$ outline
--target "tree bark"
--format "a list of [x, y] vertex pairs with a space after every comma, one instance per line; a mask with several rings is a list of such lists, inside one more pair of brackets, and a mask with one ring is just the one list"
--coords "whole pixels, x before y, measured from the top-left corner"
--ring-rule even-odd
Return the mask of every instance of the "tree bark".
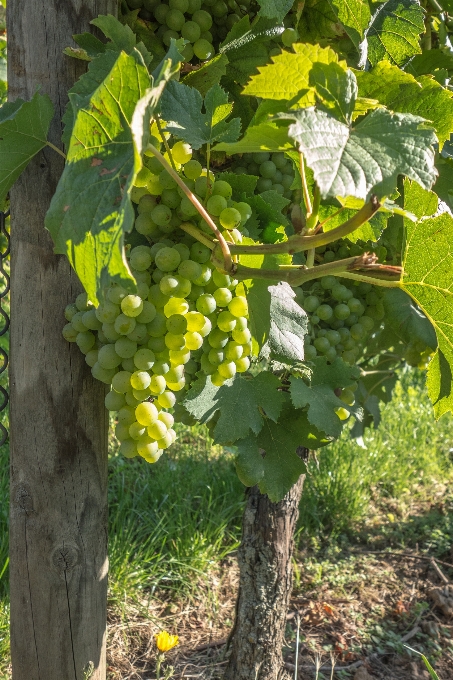
[[[11, 354], [10, 375], [11, 487], [10, 532], [11, 650], [14, 680], [82, 680], [91, 661], [94, 671], [90, 678], [102, 680], [106, 677], [107, 517], [107, 415], [103, 405], [105, 386], [93, 380], [78, 348], [63, 341], [64, 308], [82, 289], [66, 258], [53, 255], [53, 245], [44, 225], [44, 217], [63, 168], [63, 159], [48, 147], [32, 161], [11, 192]], [[9, 0], [7, 12], [9, 97], [30, 99], [38, 87], [50, 96], [56, 110], [48, 139], [61, 149], [62, 115], [68, 98], [67, 92], [84, 68], [83, 63], [62, 55], [64, 47], [74, 44], [71, 35], [89, 30], [89, 21], [99, 14], [116, 13], [116, 0]]]
[[273, 503], [255, 487], [248, 490], [247, 504], [244, 512], [242, 541], [238, 553], [240, 576], [239, 592], [236, 607], [236, 619], [230, 639], [231, 652], [224, 680], [276, 680], [281, 677], [283, 666], [282, 652], [286, 623], [286, 619], [292, 588], [292, 559], [294, 543], [294, 535], [299, 513], [299, 505], [305, 476], [301, 477], [281, 502]]

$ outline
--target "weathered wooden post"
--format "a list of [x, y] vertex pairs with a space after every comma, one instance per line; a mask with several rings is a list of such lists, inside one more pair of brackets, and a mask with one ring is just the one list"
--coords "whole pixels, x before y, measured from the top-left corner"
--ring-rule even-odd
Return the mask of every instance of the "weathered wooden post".
[[[82, 289], [65, 256], [54, 256], [51, 238], [44, 228], [44, 217], [63, 168], [63, 158], [48, 147], [32, 161], [11, 192], [11, 360], [10, 379], [11, 401], [11, 521], [10, 550], [11, 611], [11, 648], [14, 680], [82, 680], [91, 663], [94, 667], [93, 680], [104, 680], [106, 673], [107, 524], [107, 414], [103, 404], [105, 385], [93, 379], [77, 347], [70, 346], [61, 336], [64, 308]], [[48, 139], [61, 149], [62, 118], [68, 97], [67, 92], [84, 68], [84, 64], [63, 55], [64, 46], [72, 44], [72, 34], [90, 30], [89, 21], [99, 14], [116, 13], [116, 0], [10, 0], [7, 11], [9, 99], [30, 99], [38, 87], [50, 96], [56, 110]]]

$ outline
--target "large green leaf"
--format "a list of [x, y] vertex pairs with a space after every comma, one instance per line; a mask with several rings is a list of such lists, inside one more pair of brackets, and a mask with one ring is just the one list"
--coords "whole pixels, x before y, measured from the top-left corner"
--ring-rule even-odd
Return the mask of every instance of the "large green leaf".
[[435, 351], [437, 344], [436, 334], [431, 323], [427, 318], [413, 303], [410, 297], [402, 290], [396, 288], [384, 289], [383, 300], [385, 311], [385, 323], [386, 327], [390, 327], [400, 340], [406, 344], [416, 341], [420, 341]]
[[258, 484], [261, 492], [266, 493], [273, 502], [280, 501], [306, 470], [306, 466], [297, 453], [298, 447], [317, 448], [330, 442], [308, 422], [305, 412], [296, 411], [287, 403], [277, 423], [269, 419], [265, 419], [264, 425], [258, 436], [250, 436], [236, 443], [238, 452], [236, 460], [236, 470], [241, 481], [247, 486]]
[[453, 71], [453, 55], [438, 49], [432, 49], [424, 51], [420, 54], [414, 56], [405, 66], [405, 70], [417, 77], [424, 75], [429, 75], [433, 74], [435, 70], [441, 69], [445, 69], [450, 72]]
[[249, 17], [246, 13], [240, 21], [234, 24], [220, 48], [220, 52], [228, 57], [227, 76], [240, 84], [245, 84], [249, 77], [256, 71], [257, 67], [265, 65], [268, 61], [268, 49], [266, 45], [272, 38], [276, 38], [284, 31], [284, 26], [279, 24], [277, 20], [261, 17], [251, 26]]
[[293, 149], [294, 147], [288, 136], [288, 130], [286, 126], [280, 126], [274, 123], [260, 123], [259, 125], [249, 127], [241, 140], [231, 143], [220, 143], [215, 146], [215, 151], [224, 151], [230, 155], [238, 153], [252, 153], [262, 151], [281, 151]]
[[278, 390], [281, 385], [279, 379], [269, 372], [263, 372], [254, 377], [247, 375], [238, 374], [232, 379], [228, 380], [220, 387], [214, 386], [209, 377], [202, 377], [197, 380], [189, 391], [183, 404], [187, 411], [193, 415], [199, 422], [207, 422], [218, 413], [219, 417], [213, 431], [213, 436], [216, 442], [222, 444], [233, 443], [237, 440], [247, 437], [251, 430], [255, 436], [259, 433], [263, 426], [265, 417], [277, 421], [284, 402], [284, 394]]
[[387, 61], [383, 61], [370, 71], [357, 71], [356, 75], [361, 96], [375, 99], [388, 108], [393, 111], [408, 113], [428, 118], [436, 130], [440, 145], [449, 138], [453, 127], [453, 93], [440, 85], [431, 77], [420, 77], [418, 81], [412, 75], [401, 70]]
[[124, 233], [133, 229], [134, 210], [129, 196], [136, 176], [142, 165], [141, 154], [147, 143], [150, 117], [172, 72], [168, 65], [151, 89], [149, 74], [138, 51], [128, 54], [107, 53], [91, 63], [92, 68], [108, 66], [99, 85], [94, 92], [87, 94], [69, 94], [75, 117], [65, 168], [46, 217], [46, 226], [53, 237], [56, 252], [67, 255], [92, 301], [96, 302], [102, 299], [105, 288], [113, 282], [120, 284], [130, 291], [135, 290], [135, 282], [126, 263], [123, 246]]
[[411, 57], [421, 52], [419, 42], [420, 34], [425, 31], [424, 20], [424, 11], [418, 0], [390, 0], [378, 5], [366, 33], [366, 38], [368, 46], [368, 59], [373, 66], [383, 59], [388, 59], [400, 67]]
[[199, 69], [190, 72], [183, 78], [183, 84], [197, 89], [203, 97], [206, 95], [210, 88], [220, 83], [222, 77], [226, 75], [227, 67], [229, 62], [226, 54], [218, 54], [206, 63], [202, 64]]
[[[228, 102], [228, 94], [218, 85], [214, 85], [207, 93], [204, 100], [198, 90], [173, 80], [169, 84], [162, 97], [161, 106], [162, 117], [167, 121], [166, 129], [190, 144], [194, 149], [198, 149], [205, 144], [211, 144], [216, 141], [231, 143], [236, 141], [240, 132], [240, 119], [236, 118], [228, 122], [224, 120], [230, 115], [233, 105]], [[201, 113], [204, 104], [205, 113]]]
[[354, 109], [358, 91], [356, 78], [351, 70], [342, 68], [338, 63], [334, 62], [327, 64], [316, 62], [318, 63], [314, 63], [309, 75], [309, 82], [316, 92], [318, 108], [330, 113], [332, 116], [346, 124], [350, 123]]
[[368, 0], [329, 0], [330, 4], [338, 19], [343, 25], [346, 31], [357, 49], [359, 45], [364, 36], [364, 33], [369, 23], [371, 16]]
[[343, 28], [339, 22], [330, 0], [306, 0], [298, 5], [302, 8], [302, 15], [297, 27], [301, 41], [305, 43], [324, 43], [328, 40], [334, 40], [343, 34]]
[[296, 408], [303, 408], [308, 407], [307, 414], [308, 420], [319, 430], [333, 437], [337, 437], [341, 434], [343, 423], [334, 411], [339, 408], [345, 408], [356, 415], [360, 420], [361, 410], [347, 405], [336, 396], [334, 389], [347, 387], [353, 383], [359, 375], [359, 369], [346, 365], [339, 357], [329, 366], [324, 358], [316, 358], [313, 363], [314, 367], [309, 386], [302, 378], [292, 377], [290, 391], [293, 404]]
[[389, 195], [395, 190], [398, 176], [405, 175], [427, 188], [431, 187], [436, 177], [433, 146], [437, 140], [434, 131], [423, 126], [423, 119], [409, 114], [393, 114], [383, 109], [374, 110], [352, 128], [338, 121], [323, 111], [310, 108], [279, 115], [295, 121], [289, 128], [289, 136], [295, 140], [305, 157], [308, 166], [312, 168], [323, 198], [337, 196], [352, 196], [365, 199], [373, 193], [379, 196]]
[[258, 4], [260, 5], [260, 15], [264, 17], [278, 20], [281, 23], [290, 10], [293, 4], [293, 0], [258, 0]]
[[330, 47], [326, 48], [316, 45], [296, 43], [293, 47], [294, 52], [284, 51], [279, 55], [272, 57], [272, 63], [258, 69], [260, 74], [252, 77], [243, 90], [244, 94], [272, 100], [291, 100], [297, 97], [301, 99], [304, 95], [303, 106], [309, 106], [315, 103], [315, 94], [309, 82], [310, 71], [315, 63], [321, 63], [325, 64], [336, 63], [346, 68], [345, 62], [339, 62], [339, 57]]
[[[404, 270], [401, 286], [418, 304], [435, 329], [439, 348], [429, 366], [427, 383], [429, 395], [433, 403], [437, 419], [448, 411], [453, 411], [453, 217], [448, 213], [443, 213], [436, 216], [420, 219], [415, 223], [406, 220], [405, 226], [407, 236], [403, 266]], [[405, 181], [405, 206], [417, 215], [432, 199], [430, 194]]]
[[42, 95], [37, 92], [29, 102], [19, 99], [14, 102], [5, 103], [0, 109], [0, 208], [4, 205], [8, 191], [26, 167], [30, 161], [40, 150], [46, 146], [48, 129], [53, 116], [53, 107], [48, 95]]

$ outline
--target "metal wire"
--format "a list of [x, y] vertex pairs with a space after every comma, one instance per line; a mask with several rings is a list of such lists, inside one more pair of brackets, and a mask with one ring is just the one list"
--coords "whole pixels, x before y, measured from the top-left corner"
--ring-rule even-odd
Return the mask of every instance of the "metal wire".
[[[10, 277], [8, 273], [5, 269], [5, 261], [8, 257], [10, 253], [10, 236], [6, 227], [6, 220], [10, 213], [9, 210], [5, 212], [0, 212], [0, 236], [4, 236], [6, 240], [6, 249], [0, 252], [0, 280], [4, 280], [4, 288], [0, 292], [0, 337], [6, 335], [9, 329], [10, 323], [10, 319], [8, 314], [3, 307], [4, 298], [8, 295], [10, 288]], [[9, 358], [7, 352], [0, 345], [0, 380], [3, 373], [7, 370]], [[9, 401], [9, 395], [7, 390], [0, 384], [0, 413], [6, 409]], [[5, 426], [0, 422], [0, 446], [4, 444], [8, 438], [8, 432]]]

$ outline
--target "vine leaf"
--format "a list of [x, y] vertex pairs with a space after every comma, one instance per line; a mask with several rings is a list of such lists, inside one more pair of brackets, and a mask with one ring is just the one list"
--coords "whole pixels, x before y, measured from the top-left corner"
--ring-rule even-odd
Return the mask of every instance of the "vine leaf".
[[238, 175], [232, 172], [222, 172], [217, 175], [216, 179], [228, 182], [232, 188], [233, 194], [233, 200], [240, 201], [243, 195], [249, 196], [254, 196], [254, 193], [259, 177], [254, 175]]
[[278, 20], [281, 23], [290, 10], [293, 4], [293, 0], [258, 0], [258, 4], [260, 5], [260, 10], [259, 14], [264, 17]]
[[411, 57], [421, 52], [419, 41], [420, 35], [425, 31], [424, 18], [424, 11], [418, 0], [389, 0], [378, 6], [370, 22], [365, 38], [368, 49], [368, 59], [373, 66], [383, 59], [387, 59], [400, 67]]
[[[124, 233], [132, 229], [134, 217], [130, 194], [136, 176], [142, 166], [141, 155], [148, 138], [150, 118], [165, 85], [173, 72], [169, 63], [151, 89], [149, 74], [138, 51], [134, 50], [131, 54], [109, 52], [92, 62], [91, 84], [96, 78], [100, 81], [97, 89], [86, 94], [70, 93], [70, 99], [73, 110], [74, 122], [67, 158], [67, 163], [46, 217], [46, 226], [53, 238], [56, 252], [67, 255], [92, 301], [96, 302], [102, 299], [105, 288], [115, 281], [130, 291], [135, 291], [135, 282], [126, 263], [123, 246]], [[101, 64], [104, 68], [101, 76]]]
[[91, 21], [90, 23], [100, 29], [110, 41], [105, 46], [106, 50], [112, 49], [115, 51], [124, 51], [129, 54], [136, 48], [142, 55], [145, 65], [148, 66], [152, 60], [152, 56], [145, 46], [143, 42], [137, 42], [135, 34], [127, 24], [123, 24], [116, 18], [112, 15], [101, 15]]
[[265, 421], [264, 412], [267, 418], [277, 421], [284, 402], [284, 393], [277, 391], [281, 384], [278, 378], [269, 372], [262, 372], [255, 377], [238, 374], [232, 379], [228, 380], [220, 387], [214, 386], [209, 377], [203, 377], [196, 381], [188, 393], [183, 405], [197, 420], [204, 423], [219, 413], [218, 420], [213, 431], [213, 435], [216, 442], [222, 444], [233, 443], [237, 440], [248, 436], [251, 430], [256, 436], [260, 431]]
[[364, 36], [365, 30], [369, 23], [371, 16], [368, 0], [329, 0], [330, 5], [352, 41], [358, 50], [360, 43]]
[[4, 204], [8, 191], [35, 155], [46, 146], [49, 126], [54, 114], [52, 103], [47, 95], [42, 95], [37, 92], [29, 102], [18, 98], [15, 102], [5, 103], [0, 109], [0, 206]]
[[320, 62], [324, 64], [335, 63], [339, 64], [346, 69], [346, 62], [340, 62], [337, 54], [329, 47], [325, 48], [307, 43], [295, 43], [293, 47], [294, 53], [286, 51], [279, 55], [272, 57], [272, 63], [258, 69], [260, 73], [252, 77], [243, 90], [243, 94], [273, 100], [292, 100], [297, 97], [301, 106], [315, 105], [315, 95], [309, 83], [309, 75], [314, 63]]
[[291, 141], [288, 137], [288, 130], [286, 126], [279, 126], [273, 122], [269, 123], [260, 123], [259, 125], [249, 127], [241, 140], [231, 143], [220, 143], [215, 146], [215, 151], [224, 151], [230, 155], [238, 153], [252, 153], [265, 150], [273, 152], [293, 149], [293, 145]]
[[264, 425], [258, 436], [250, 436], [237, 442], [236, 470], [241, 481], [247, 486], [258, 484], [262, 493], [266, 493], [273, 502], [277, 502], [283, 498], [293, 485], [306, 470], [305, 464], [297, 454], [297, 449], [302, 446], [312, 449], [328, 444], [330, 440], [325, 438], [318, 430], [309, 423], [305, 412], [295, 412], [288, 400], [277, 423], [269, 419], [265, 420]]
[[346, 124], [350, 124], [355, 105], [358, 91], [356, 78], [351, 70], [344, 70], [337, 62], [332, 62], [328, 64], [320, 63], [314, 63], [309, 75], [309, 85], [314, 88], [317, 96], [319, 108], [329, 113]]
[[428, 117], [436, 130], [440, 145], [450, 138], [450, 133], [453, 128], [453, 93], [440, 85], [431, 77], [420, 77], [418, 81], [414, 76], [385, 61], [380, 63], [370, 71], [355, 71], [360, 93], [363, 97], [375, 99], [392, 111], [403, 112]]
[[94, 59], [106, 50], [106, 45], [100, 40], [91, 33], [85, 32], [87, 33], [73, 35], [73, 39], [86, 54], [90, 59]]
[[284, 30], [284, 26], [277, 24], [275, 19], [268, 19], [261, 16], [251, 27], [249, 16], [245, 15], [241, 20], [234, 25], [226, 37], [220, 48], [220, 52], [228, 57], [227, 76], [240, 84], [245, 84], [252, 73], [256, 71], [257, 67], [265, 65], [269, 59], [267, 43], [273, 38], [277, 38]]
[[335, 412], [336, 408], [345, 408], [355, 415], [359, 420], [363, 414], [360, 408], [348, 406], [336, 396], [334, 390], [338, 388], [347, 387], [359, 377], [359, 368], [349, 366], [338, 357], [330, 366], [324, 358], [316, 358], [313, 362], [314, 367], [309, 387], [302, 378], [292, 377], [290, 391], [293, 404], [295, 408], [303, 408], [308, 407], [307, 414], [308, 420], [321, 431], [336, 438], [340, 435], [343, 427], [342, 422]]
[[206, 95], [209, 89], [215, 85], [220, 83], [221, 79], [226, 75], [227, 67], [229, 62], [226, 54], [218, 54], [209, 61], [204, 64], [198, 69], [187, 74], [184, 78], [182, 82], [186, 85], [197, 89], [203, 97]]
[[384, 289], [383, 296], [383, 300], [385, 311], [385, 325], [391, 328], [398, 338], [407, 345], [411, 342], [419, 340], [434, 351], [437, 349], [437, 340], [435, 331], [431, 323], [427, 318], [413, 303], [410, 297], [402, 290], [395, 288]]
[[[194, 149], [198, 149], [205, 144], [211, 144], [216, 141], [235, 142], [239, 136], [241, 124], [238, 117], [228, 122], [225, 120], [231, 113], [233, 105], [228, 102], [228, 94], [218, 85], [214, 85], [207, 93], [204, 100], [198, 90], [173, 80], [168, 85], [162, 97], [161, 104], [162, 117], [167, 121], [166, 129], [190, 144]], [[204, 104], [205, 113], [201, 112]]]
[[354, 127], [350, 127], [319, 110], [309, 108], [278, 115], [295, 121], [289, 128], [289, 136], [294, 139], [305, 156], [307, 164], [313, 172], [323, 198], [338, 196], [350, 196], [366, 199], [374, 192], [378, 197], [389, 195], [395, 190], [398, 176], [403, 175], [415, 180], [423, 187], [429, 189], [435, 181], [434, 152], [433, 146], [437, 140], [433, 130], [423, 126], [424, 119], [410, 114], [391, 113], [383, 109], [373, 110]]
[[[453, 236], [453, 217], [446, 212], [433, 217], [422, 218], [416, 223], [405, 221], [406, 235], [406, 246], [403, 263], [404, 271], [401, 286], [416, 302], [430, 321], [436, 332], [438, 343], [438, 349], [428, 368], [427, 386], [429, 395], [433, 404], [436, 418], [440, 418], [443, 414], [453, 410], [453, 252], [452, 248]], [[405, 181], [405, 206], [416, 214], [431, 200], [431, 195]]]

